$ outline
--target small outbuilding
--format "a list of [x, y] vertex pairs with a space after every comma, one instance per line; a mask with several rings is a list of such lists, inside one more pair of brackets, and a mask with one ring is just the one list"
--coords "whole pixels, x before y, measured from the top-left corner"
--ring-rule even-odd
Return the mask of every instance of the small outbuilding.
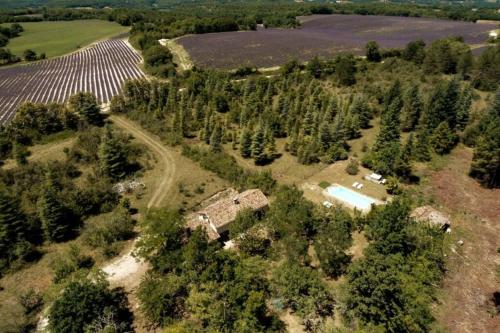
[[413, 210], [410, 216], [416, 220], [417, 222], [421, 222], [428, 223], [433, 226], [435, 226], [445, 231], [450, 228], [451, 224], [449, 217], [437, 210], [430, 206], [422, 206]]

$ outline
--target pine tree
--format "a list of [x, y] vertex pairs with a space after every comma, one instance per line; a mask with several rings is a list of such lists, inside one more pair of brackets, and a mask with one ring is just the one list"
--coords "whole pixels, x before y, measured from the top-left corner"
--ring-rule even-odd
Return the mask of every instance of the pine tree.
[[405, 93], [403, 103], [401, 125], [403, 131], [410, 131], [414, 130], [417, 124], [421, 114], [422, 110], [422, 103], [419, 91], [418, 85], [412, 85]]
[[311, 135], [313, 131], [314, 125], [314, 115], [312, 110], [310, 109], [312, 108], [308, 108], [303, 120], [303, 131], [304, 135]]
[[65, 240], [69, 236], [72, 231], [72, 222], [67, 209], [63, 206], [61, 198], [57, 194], [57, 188], [48, 176], [41, 196], [38, 203], [38, 213], [46, 239], [52, 242], [57, 242]]
[[354, 115], [350, 113], [348, 113], [345, 117], [344, 124], [346, 139], [350, 140], [353, 139], [359, 138], [361, 136], [359, 120], [358, 115]]
[[122, 178], [125, 176], [128, 165], [126, 147], [114, 134], [109, 126], [107, 126], [101, 141], [98, 152], [100, 169], [103, 174], [115, 180]]
[[242, 157], [247, 158], [251, 157], [252, 155], [252, 134], [248, 128], [244, 128], [241, 135], [240, 140], [240, 153]]
[[449, 126], [447, 122], [443, 121], [436, 129], [430, 138], [430, 142], [432, 147], [436, 153], [442, 155], [447, 153], [451, 151], [451, 150], [456, 144], [458, 140], [457, 136]]
[[254, 159], [256, 164], [262, 164], [266, 162], [265, 145], [265, 134], [263, 129], [261, 125], [259, 125], [256, 130], [253, 136], [252, 143], [252, 156]]
[[335, 74], [340, 84], [344, 86], [350, 86], [356, 83], [355, 72], [356, 74], [356, 61], [352, 55], [340, 55], [335, 58]]
[[210, 138], [212, 134], [211, 119], [212, 118], [210, 114], [208, 113], [207, 113], [205, 118], [203, 132], [203, 139], [207, 145], [208, 144], [210, 143]]
[[0, 187], [0, 273], [11, 264], [10, 263], [16, 259], [16, 244], [25, 240], [25, 236], [29, 228], [25, 217], [21, 209], [19, 202], [4, 189], [5, 188]]
[[210, 137], [210, 146], [212, 151], [217, 152], [218, 152], [222, 151], [222, 140], [223, 132], [221, 126], [217, 123]]
[[100, 109], [97, 100], [93, 94], [80, 92], [70, 97], [69, 101], [69, 105], [72, 110], [79, 115], [90, 124], [98, 125], [102, 125], [102, 117], [100, 113]]
[[458, 59], [457, 68], [457, 73], [459, 74], [462, 79], [467, 79], [469, 75], [470, 70], [472, 69], [473, 63], [473, 56], [470, 48], [462, 53]]
[[456, 125], [457, 114], [459, 105], [460, 93], [460, 84], [458, 79], [454, 78], [449, 81], [446, 87], [445, 96], [445, 102], [443, 112], [444, 110], [443, 118], [439, 120], [443, 121], [443, 120], [447, 121], [450, 128], [454, 129]]
[[349, 112], [353, 115], [357, 115], [359, 121], [359, 127], [365, 129], [369, 127], [369, 123], [372, 117], [372, 113], [368, 104], [364, 96], [356, 95], [354, 99], [349, 108]]
[[384, 112], [388, 110], [393, 103], [397, 102], [397, 104], [393, 107], [399, 110], [402, 108], [402, 101], [401, 84], [399, 80], [400, 79], [396, 79], [387, 92], [384, 99], [384, 105], [385, 109]]
[[473, 159], [471, 164], [470, 175], [478, 180], [483, 186], [490, 187], [500, 187], [500, 117], [498, 117], [490, 123], [484, 132], [477, 141], [476, 146], [474, 149]]
[[415, 160], [423, 162], [425, 161], [429, 161], [431, 158], [429, 139], [429, 135], [427, 130], [423, 129], [422, 129], [418, 131], [417, 136], [417, 140], [414, 149], [414, 153], [413, 155]]
[[331, 142], [331, 137], [330, 128], [329, 124], [325, 121], [323, 122], [322, 122], [319, 128], [319, 132], [318, 136], [319, 144], [321, 145], [323, 152], [325, 152], [329, 149]]
[[419, 126], [425, 128], [426, 130], [433, 131], [442, 121], [446, 120], [446, 87], [443, 83], [439, 83], [432, 92], [428, 101], [425, 109], [420, 120]]
[[380, 62], [382, 58], [380, 51], [379, 46], [376, 41], [371, 41], [366, 44], [365, 48], [366, 54], [366, 59], [371, 62]]
[[393, 142], [399, 142], [400, 136], [400, 113], [401, 101], [397, 97], [389, 106], [382, 116], [381, 121], [381, 125], [380, 130], [373, 148], [374, 151], [376, 151], [383, 147], [385, 144]]
[[467, 124], [468, 124], [471, 105], [472, 103], [472, 96], [473, 92], [471, 86], [466, 86], [463, 90], [459, 101], [457, 114], [456, 121], [456, 126], [458, 130], [464, 130]]
[[401, 154], [403, 159], [409, 161], [413, 160], [414, 154], [415, 145], [414, 140], [414, 136], [411, 132], [404, 146], [403, 147], [402, 154]]

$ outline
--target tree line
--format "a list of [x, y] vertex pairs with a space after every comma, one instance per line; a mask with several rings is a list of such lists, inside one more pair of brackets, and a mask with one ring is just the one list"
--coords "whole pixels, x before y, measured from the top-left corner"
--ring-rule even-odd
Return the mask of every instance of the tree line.
[[20, 59], [14, 55], [12, 55], [9, 49], [5, 48], [9, 42], [10, 39], [18, 37], [25, 29], [18, 23], [11, 23], [10, 27], [0, 26], [0, 65], [9, 64], [14, 63], [19, 61]]

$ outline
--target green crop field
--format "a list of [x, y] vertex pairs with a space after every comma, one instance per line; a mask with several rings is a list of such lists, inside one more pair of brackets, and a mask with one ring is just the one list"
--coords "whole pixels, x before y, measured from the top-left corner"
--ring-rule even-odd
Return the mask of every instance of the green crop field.
[[76, 21], [65, 21], [43, 22], [21, 23], [25, 30], [19, 37], [11, 39], [7, 47], [15, 54], [19, 56], [27, 49], [31, 49], [39, 53], [45, 53], [48, 58], [63, 55], [74, 51], [95, 41], [108, 38], [128, 31], [129, 27], [124, 27], [112, 22], [97, 20], [80, 20]]

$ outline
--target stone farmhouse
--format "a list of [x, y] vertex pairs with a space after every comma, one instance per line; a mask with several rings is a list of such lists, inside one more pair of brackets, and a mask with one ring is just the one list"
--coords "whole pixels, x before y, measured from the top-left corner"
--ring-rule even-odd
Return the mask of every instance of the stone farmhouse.
[[228, 231], [230, 224], [235, 221], [238, 212], [249, 208], [255, 211], [259, 211], [268, 207], [269, 201], [267, 197], [258, 189], [252, 189], [239, 193], [233, 189], [228, 189], [219, 196], [212, 197], [210, 201], [217, 200], [196, 212], [192, 213], [187, 216], [187, 227], [192, 230], [196, 229], [199, 226], [204, 227], [210, 239], [213, 240], [220, 238], [221, 234]]

